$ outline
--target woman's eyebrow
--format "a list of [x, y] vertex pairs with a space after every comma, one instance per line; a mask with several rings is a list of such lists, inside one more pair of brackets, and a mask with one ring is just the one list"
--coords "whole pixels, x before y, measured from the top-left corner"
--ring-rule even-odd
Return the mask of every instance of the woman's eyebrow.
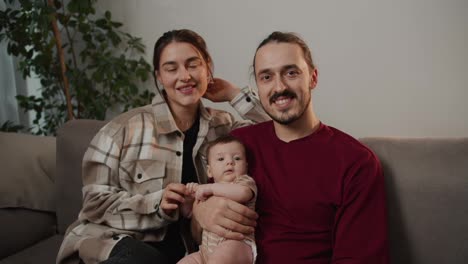
[[[189, 63], [191, 63], [189, 62], [200, 60], [201, 62], [201, 58], [197, 56], [194, 56], [189, 58], [184, 62]], [[164, 62], [161, 66], [172, 65], [170, 66], [174, 65], [177, 65], [177, 62], [175, 61], [166, 61], [168, 62]]]
[[201, 60], [201, 58], [197, 56], [193, 56], [195, 57], [191, 57], [186, 60], [187, 64], [188, 63], [199, 60], [200, 62]]
[[168, 65], [172, 65], [170, 66], [174, 65], [178, 64], [174, 61], [168, 61], [166, 62], [165, 62], [161, 65], [162, 67]]

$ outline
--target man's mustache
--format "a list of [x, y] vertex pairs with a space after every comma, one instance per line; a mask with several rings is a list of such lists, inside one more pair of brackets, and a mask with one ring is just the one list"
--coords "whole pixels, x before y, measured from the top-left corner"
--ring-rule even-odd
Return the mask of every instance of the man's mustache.
[[286, 97], [295, 98], [296, 96], [297, 95], [293, 92], [289, 90], [285, 90], [283, 91], [278, 93], [276, 92], [271, 96], [269, 100], [270, 104], [274, 103], [278, 98], [282, 96]]

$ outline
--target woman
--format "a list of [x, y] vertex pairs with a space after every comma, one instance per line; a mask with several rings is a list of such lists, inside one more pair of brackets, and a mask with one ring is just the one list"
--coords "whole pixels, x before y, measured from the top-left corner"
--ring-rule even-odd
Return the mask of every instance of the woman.
[[237, 122], [232, 115], [227, 112], [203, 107], [201, 100], [203, 96], [215, 102], [228, 101], [244, 117], [256, 122], [269, 119], [248, 87], [242, 90], [226, 81], [212, 77], [213, 63], [203, 39], [195, 32], [185, 29], [166, 32], [155, 44], [153, 62], [155, 77], [164, 88], [153, 100], [152, 104], [123, 113], [101, 129], [92, 141], [83, 159], [83, 207], [76, 222], [70, 226], [58, 254], [57, 263], [64, 263], [79, 256], [84, 263], [174, 263], [184, 256], [186, 250], [193, 251], [189, 219], [179, 218], [178, 207], [184, 201], [185, 183], [190, 182], [207, 183], [204, 158], [205, 144], [237, 127], [250, 124], [250, 121]]

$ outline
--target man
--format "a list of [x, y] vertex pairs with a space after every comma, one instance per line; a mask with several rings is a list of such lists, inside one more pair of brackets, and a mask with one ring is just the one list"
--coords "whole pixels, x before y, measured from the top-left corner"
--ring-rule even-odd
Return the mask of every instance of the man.
[[[256, 215], [239, 204], [227, 200], [213, 199], [195, 206], [195, 218], [201, 226], [228, 238], [239, 238], [248, 233], [256, 223], [256, 238], [258, 249], [258, 263], [367, 263], [371, 264], [388, 263], [387, 226], [384, 180], [380, 164], [373, 152], [350, 136], [321, 122], [313, 110], [312, 91], [317, 85], [318, 73], [313, 63], [309, 48], [302, 39], [291, 33], [274, 32], [258, 46], [254, 59], [254, 72], [262, 106], [272, 119], [271, 121], [236, 130], [231, 133], [244, 142], [250, 155], [249, 163], [250, 173], [257, 183], [258, 189], [257, 210], [259, 218], [255, 221]], [[210, 217], [204, 217], [202, 211], [211, 211]]]

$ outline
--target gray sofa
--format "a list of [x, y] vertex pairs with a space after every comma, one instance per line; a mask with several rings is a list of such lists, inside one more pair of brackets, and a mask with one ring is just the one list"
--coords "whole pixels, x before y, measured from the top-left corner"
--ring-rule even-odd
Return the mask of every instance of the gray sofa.
[[[368, 146], [377, 154], [383, 165], [386, 180], [389, 214], [389, 224], [391, 263], [396, 264], [468, 263], [468, 138], [362, 138], [361, 141]], [[49, 203], [48, 208], [34, 208], [26, 203], [9, 205], [0, 203], [0, 264], [15, 263], [53, 263], [65, 231], [69, 224], [74, 221], [81, 206], [81, 160], [84, 152], [92, 137], [105, 123], [101, 121], [85, 120], [75, 120], [67, 123], [59, 130], [56, 140], [56, 174], [50, 176], [50, 183], [43, 185], [32, 183], [44, 195], [43, 199]], [[18, 163], [20, 160], [11, 160], [12, 152], [24, 150], [33, 145], [44, 152], [25, 151], [32, 155], [46, 155], [48, 160], [55, 158], [55, 152], [49, 149], [55, 145], [55, 138], [42, 139], [28, 135], [28, 142], [21, 140], [12, 145], [11, 135], [0, 133], [0, 166], [4, 172], [5, 163]], [[22, 190], [5, 192], [16, 180], [15, 174], [2, 172], [0, 179], [0, 197], [2, 202], [5, 195], [13, 195], [26, 192]], [[33, 140], [42, 141], [38, 144], [30, 144]], [[5, 142], [10, 142], [6, 151], [4, 147]], [[21, 200], [22, 198], [14, 197], [10, 200]], [[53, 167], [48, 173], [53, 174]], [[34, 178], [38, 175], [28, 175]], [[51, 193], [53, 198], [48, 197]]]

